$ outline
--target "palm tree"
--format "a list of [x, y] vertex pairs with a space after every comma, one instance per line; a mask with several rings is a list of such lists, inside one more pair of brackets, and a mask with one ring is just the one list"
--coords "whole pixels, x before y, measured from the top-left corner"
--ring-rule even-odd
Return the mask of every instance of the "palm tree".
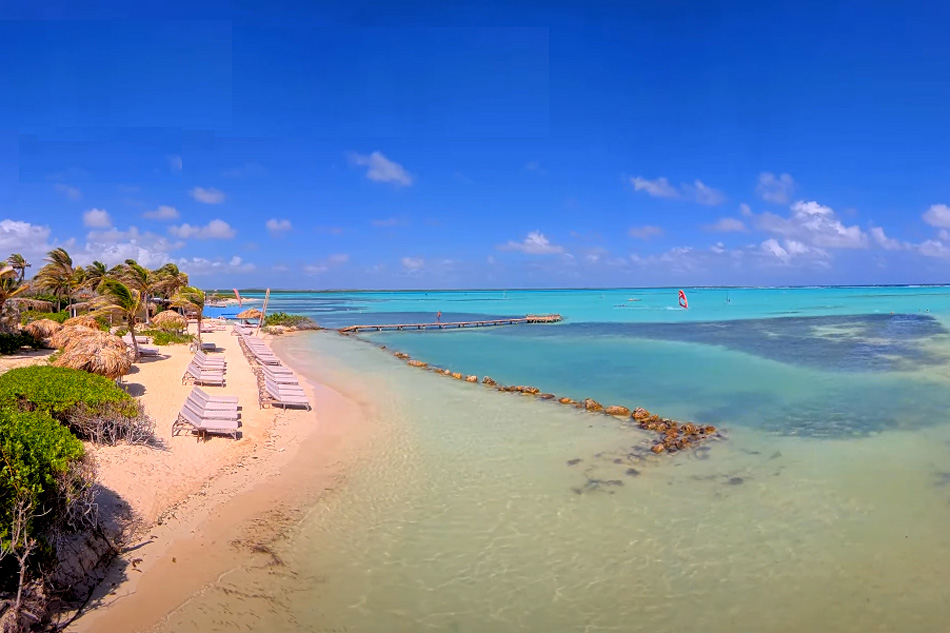
[[61, 300], [63, 296], [68, 296], [75, 283], [75, 273], [72, 260], [67, 251], [60, 247], [49, 252], [44, 260], [48, 262], [38, 271], [35, 280], [37, 287], [47, 289], [57, 296], [57, 311], [61, 310]]
[[201, 342], [201, 325], [205, 303], [205, 293], [201, 290], [195, 287], [182, 287], [174, 296], [171, 305], [177, 307], [194, 310], [197, 314], [197, 319], [198, 341], [199, 347]]
[[[18, 271], [13, 265], [0, 261], [0, 317], [3, 313], [7, 302], [28, 289], [29, 285], [21, 282]], [[3, 328], [6, 329], [5, 322]]]
[[96, 291], [101, 282], [105, 279], [108, 273], [105, 265], [99, 261], [95, 261], [85, 268], [85, 277], [84, 281], [85, 287], [92, 291]]
[[172, 296], [180, 289], [188, 286], [189, 282], [188, 275], [180, 271], [177, 265], [173, 263], [167, 263], [160, 268], [152, 271], [155, 278], [155, 282], [152, 291], [167, 298]]
[[118, 278], [130, 287], [138, 291], [142, 297], [142, 302], [145, 309], [145, 323], [149, 325], [150, 319], [148, 305], [148, 301], [154, 281], [153, 276], [149, 270], [139, 264], [133, 259], [127, 259], [121, 269]]
[[19, 280], [21, 283], [25, 278], [25, 269], [31, 266], [20, 253], [15, 253], [10, 255], [6, 263], [18, 272]]
[[107, 278], [102, 281], [98, 288], [99, 295], [93, 302], [97, 309], [91, 313], [95, 316], [105, 316], [118, 315], [126, 320], [133, 347], [134, 360], [138, 360], [139, 354], [135, 331], [135, 320], [143, 305], [142, 294], [137, 290], [128, 286], [117, 280]]

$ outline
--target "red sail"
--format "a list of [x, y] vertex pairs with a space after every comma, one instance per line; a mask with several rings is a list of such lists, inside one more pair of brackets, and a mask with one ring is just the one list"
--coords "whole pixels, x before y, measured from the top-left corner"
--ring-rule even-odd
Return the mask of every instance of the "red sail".
[[679, 290], [678, 295], [679, 304], [683, 309], [688, 309], [688, 302], [685, 294], [683, 290]]

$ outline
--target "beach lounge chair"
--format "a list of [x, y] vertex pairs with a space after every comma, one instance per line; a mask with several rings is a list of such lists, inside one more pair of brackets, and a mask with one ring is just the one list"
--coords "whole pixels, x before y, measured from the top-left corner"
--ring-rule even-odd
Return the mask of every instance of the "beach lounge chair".
[[199, 362], [202, 366], [211, 366], [218, 365], [226, 367], [227, 363], [226, 359], [222, 357], [213, 357], [201, 351], [197, 351], [194, 356], [194, 359]]
[[240, 401], [237, 396], [219, 395], [210, 395], [199, 387], [195, 386], [191, 392], [201, 399], [208, 401], [233, 403], [236, 404]]
[[219, 370], [215, 371], [208, 370], [204, 370], [193, 363], [188, 366], [182, 378], [182, 384], [186, 384], [190, 382], [196, 384], [226, 386], [224, 372]]
[[215, 411], [228, 412], [233, 415], [237, 413], [239, 407], [237, 402], [211, 400], [197, 395], [194, 390], [185, 398], [189, 403], [193, 404], [195, 409], [199, 411]]
[[195, 413], [193, 409], [183, 406], [172, 428], [172, 435], [174, 436], [183, 429], [189, 429], [197, 435], [199, 440], [205, 439], [208, 433], [229, 435], [236, 440], [240, 422], [236, 419], [222, 419], [206, 418]]
[[290, 373], [272, 373], [267, 371], [271, 367], [263, 367], [264, 373], [264, 377], [280, 385], [300, 385], [300, 382], [297, 377]]
[[202, 418], [207, 419], [231, 419], [238, 420], [241, 414], [236, 410], [236, 406], [232, 409], [227, 409], [205, 408], [198, 404], [187, 396], [183, 405], [183, 409], [188, 409]]
[[291, 407], [304, 407], [308, 410], [312, 410], [308, 399], [304, 395], [295, 393], [288, 393], [272, 387], [272, 385], [266, 385], [266, 396], [262, 398], [261, 405], [280, 406], [284, 408]]
[[274, 382], [269, 379], [265, 378], [265, 388], [284, 394], [305, 396], [305, 393], [302, 387], [298, 384], [282, 384]]

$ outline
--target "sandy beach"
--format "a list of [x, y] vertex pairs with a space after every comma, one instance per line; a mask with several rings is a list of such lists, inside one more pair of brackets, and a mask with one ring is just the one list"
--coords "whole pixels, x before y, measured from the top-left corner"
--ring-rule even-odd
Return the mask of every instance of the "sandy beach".
[[[156, 434], [165, 445], [158, 449], [139, 446], [88, 447], [98, 461], [101, 511], [105, 521], [132, 521], [132, 534], [83, 614], [69, 628], [75, 631], [139, 631], [156, 627], [172, 610], [201, 594], [203, 588], [240, 563], [269, 562], [268, 544], [299, 522], [302, 510], [309, 505], [342, 474], [341, 449], [356, 444], [360, 435], [363, 404], [324, 385], [304, 384], [314, 410], [261, 409], [258, 404], [256, 379], [238, 341], [229, 330], [202, 335], [203, 341], [214, 342], [227, 362], [227, 387], [204, 387], [208, 393], [239, 396], [242, 409], [242, 436], [236, 441], [222, 436], [203, 441], [184, 433], [172, 438], [170, 429], [191, 386], [181, 384], [181, 377], [192, 356], [186, 345], [161, 347], [162, 359], [143, 359], [124, 380], [130, 393], [139, 398], [156, 424]], [[4, 368], [43, 361], [44, 353], [27, 358], [5, 360]]]

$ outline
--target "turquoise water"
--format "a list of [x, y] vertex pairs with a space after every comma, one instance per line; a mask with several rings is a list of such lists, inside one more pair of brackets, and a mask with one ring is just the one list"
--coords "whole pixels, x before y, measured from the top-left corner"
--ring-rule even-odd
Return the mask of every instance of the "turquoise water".
[[[383, 333], [356, 339], [329, 333], [284, 338], [275, 347], [306, 375], [344, 390], [358, 381], [370, 395], [373, 441], [353, 462], [345, 482], [311, 511], [300, 530], [278, 548], [286, 568], [241, 566], [200, 601], [174, 615], [166, 630], [458, 631], [469, 632], [649, 631], [656, 632], [945, 631], [950, 577], [950, 373], [948, 369], [950, 290], [940, 288], [706, 290], [688, 290], [690, 311], [676, 310], [676, 290], [273, 295], [273, 308], [308, 313], [327, 325], [409, 320], [441, 310], [445, 321], [460, 315], [518, 315], [531, 312], [561, 312], [566, 323], [466, 331]], [[393, 348], [463, 373], [487, 374], [505, 383], [531, 384], [560, 395], [649, 408], [664, 415], [717, 424], [726, 437], [674, 456], [649, 454], [652, 435], [614, 420], [520, 395], [506, 394], [409, 367], [388, 354]], [[238, 587], [253, 586], [255, 600], [233, 598]]]

